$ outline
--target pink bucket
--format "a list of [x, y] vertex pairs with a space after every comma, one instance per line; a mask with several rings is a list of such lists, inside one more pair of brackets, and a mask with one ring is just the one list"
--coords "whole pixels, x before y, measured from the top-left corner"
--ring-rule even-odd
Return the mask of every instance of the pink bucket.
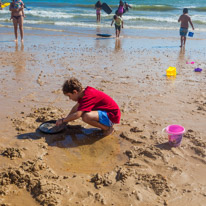
[[163, 131], [165, 131], [165, 129], [168, 135], [169, 144], [174, 147], [175, 147], [179, 146], [182, 140], [183, 135], [185, 131], [185, 128], [179, 125], [170, 125], [163, 129]]

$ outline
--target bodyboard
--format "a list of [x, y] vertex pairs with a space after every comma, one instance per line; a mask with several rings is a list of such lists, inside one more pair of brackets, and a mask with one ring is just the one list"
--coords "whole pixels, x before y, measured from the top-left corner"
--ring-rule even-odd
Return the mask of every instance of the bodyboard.
[[112, 11], [111, 7], [110, 7], [105, 3], [102, 4], [102, 9], [108, 14], [110, 14]]
[[95, 34], [98, 36], [105, 37], [109, 37], [113, 35], [108, 34]]
[[1, 8], [4, 8], [10, 5], [10, 3], [6, 3], [2, 4]]

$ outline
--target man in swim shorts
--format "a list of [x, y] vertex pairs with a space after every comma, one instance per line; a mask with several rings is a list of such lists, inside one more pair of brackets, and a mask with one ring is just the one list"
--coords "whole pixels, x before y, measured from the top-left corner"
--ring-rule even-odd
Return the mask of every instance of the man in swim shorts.
[[188, 9], [186, 8], [183, 9], [183, 14], [179, 17], [178, 22], [181, 22], [180, 31], [180, 37], [181, 35], [180, 39], [181, 43], [180, 47], [183, 47], [181, 46], [185, 45], [186, 41], [186, 36], [188, 32], [189, 24], [190, 22], [190, 26], [191, 24], [193, 31], [194, 29], [194, 27], [190, 17], [188, 14]]

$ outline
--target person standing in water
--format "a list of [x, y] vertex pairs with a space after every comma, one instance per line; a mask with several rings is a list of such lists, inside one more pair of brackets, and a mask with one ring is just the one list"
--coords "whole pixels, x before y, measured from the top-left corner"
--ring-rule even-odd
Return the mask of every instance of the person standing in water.
[[184, 46], [186, 43], [186, 36], [188, 32], [189, 24], [189, 22], [191, 26], [194, 31], [194, 27], [190, 17], [188, 14], [188, 9], [186, 8], [183, 9], [183, 14], [179, 17], [178, 22], [181, 22], [180, 31], [180, 37], [181, 35], [180, 39], [181, 43], [180, 47]]
[[101, 8], [102, 6], [101, 1], [97, 1], [97, 3], [95, 5], [96, 12], [97, 22], [100, 22], [101, 18]]
[[122, 0], [120, 0], [118, 9], [116, 15], [120, 16], [121, 18], [124, 12], [124, 4]]
[[13, 1], [10, 5], [9, 9], [12, 13], [13, 26], [14, 26], [15, 41], [18, 42], [18, 25], [19, 27], [21, 39], [22, 44], [23, 42], [24, 33], [23, 29], [24, 13], [24, 6], [23, 2], [17, 9], [16, 7], [15, 0], [13, 0]]
[[111, 23], [111, 27], [115, 21], [115, 26], [116, 38], [119, 38], [121, 30], [121, 27], [123, 30], [123, 21], [121, 17], [116, 15], [115, 16], [114, 14], [113, 19]]

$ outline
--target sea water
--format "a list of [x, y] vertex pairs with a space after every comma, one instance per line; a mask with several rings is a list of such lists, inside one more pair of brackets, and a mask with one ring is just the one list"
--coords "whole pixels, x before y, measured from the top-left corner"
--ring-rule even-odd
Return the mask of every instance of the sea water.
[[[120, 1], [114, 0], [109, 0], [101, 1], [108, 4], [112, 8], [113, 12], [109, 15], [102, 11], [101, 14], [101, 23], [96, 23], [96, 13], [94, 7], [96, 0], [48, 0], [50, 1], [42, 0], [24, 0], [24, 2], [30, 10], [25, 9], [25, 13], [26, 17], [24, 23], [25, 28], [45, 30], [53, 30], [61, 32], [66, 32], [76, 28], [82, 31], [86, 31], [98, 28], [102, 31], [107, 31], [111, 26], [111, 21]], [[179, 24], [177, 21], [182, 12], [185, 7], [189, 9], [189, 14], [191, 17], [196, 31], [201, 32], [206, 32], [206, 0], [172, 0], [168, 1], [164, 0], [129, 0], [126, 2], [133, 7], [123, 17], [125, 29], [132, 29], [136, 35], [142, 30], [154, 31], [156, 30], [169, 31], [174, 31], [179, 29]], [[7, 27], [12, 25], [10, 18], [10, 12], [8, 6], [4, 10], [0, 10], [0, 27]], [[10, 2], [6, 0], [2, 0], [3, 3]]]

